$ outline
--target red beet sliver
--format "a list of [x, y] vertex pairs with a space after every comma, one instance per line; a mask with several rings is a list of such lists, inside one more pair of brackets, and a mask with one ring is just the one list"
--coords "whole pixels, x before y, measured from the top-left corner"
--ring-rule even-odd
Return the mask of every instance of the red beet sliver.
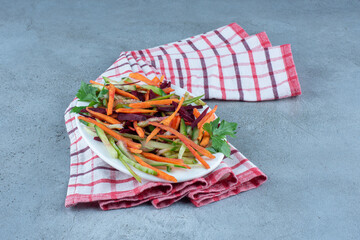
[[193, 106], [191, 105], [187, 105], [189, 106], [183, 106], [184, 109], [188, 111], [191, 110], [195, 109], [193, 108], [201, 109], [204, 107], [200, 105]]
[[175, 107], [174, 106], [171, 106], [167, 107], [157, 107], [157, 110], [160, 112], [174, 112], [175, 111]]
[[196, 125], [197, 127], [197, 125], [201, 120], [202, 119], [204, 118], [209, 108], [208, 106], [200, 115], [192, 124], [191, 126], [193, 129]]
[[156, 95], [150, 88], [149, 95], [149, 100], [153, 99], [158, 97], [157, 93]]
[[141, 93], [137, 91], [131, 91], [131, 95], [132, 94], [137, 97], [140, 101], [145, 101], [145, 94]]
[[132, 133], [135, 132], [130, 129], [120, 129], [119, 132], [122, 133]]
[[[130, 120], [137, 121], [143, 121], [147, 119], [149, 117], [147, 117], [143, 115], [137, 114], [123, 113], [119, 113], [117, 117], [118, 120], [121, 121], [132, 121]], [[152, 117], [151, 115], [150, 117]]]
[[101, 142], [101, 139], [98, 137], [94, 137], [93, 139], [97, 141]]
[[160, 88], [163, 89], [170, 87], [171, 87], [171, 82], [169, 81], [162, 81], [164, 82], [160, 84]]

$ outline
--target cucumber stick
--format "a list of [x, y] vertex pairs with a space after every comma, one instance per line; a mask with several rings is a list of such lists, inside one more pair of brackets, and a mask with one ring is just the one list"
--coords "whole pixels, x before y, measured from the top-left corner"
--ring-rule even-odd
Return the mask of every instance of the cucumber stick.
[[192, 134], [192, 139], [193, 141], [197, 140], [199, 133], [199, 129], [196, 127], [194, 127]]
[[156, 98], [151, 99], [150, 101], [161, 100], [167, 99], [175, 95], [173, 94], [169, 94], [171, 95], [167, 95]]
[[183, 158], [183, 154], [184, 154], [186, 149], [186, 145], [184, 144], [182, 144], [179, 150], [178, 157], [178, 159], [182, 159]]
[[146, 89], [151, 90], [158, 95], [162, 96], [166, 96], [167, 94], [160, 88], [155, 86], [149, 85], [141, 85], [142, 88]]
[[126, 168], [137, 181], [141, 183], [141, 178], [129, 167], [127, 163], [122, 156], [122, 154], [120, 150], [117, 146], [113, 138], [110, 138], [110, 143], [112, 146], [117, 152], [119, 156], [118, 158]]
[[148, 174], [155, 175], [156, 177], [157, 173], [155, 171], [149, 168], [145, 167], [130, 159], [124, 154], [120, 148], [116, 145], [114, 140], [112, 138], [111, 142], [113, 142], [112, 145], [115, 148], [119, 155], [119, 160], [123, 160], [128, 164], [141, 171]]
[[[187, 127], [185, 123], [184, 119], [181, 118], [180, 125], [180, 133], [184, 135], [185, 136], [187, 136]], [[184, 153], [186, 149], [186, 147], [184, 143], [183, 142], [179, 150], [178, 155], [178, 159], [182, 159]]]
[[105, 133], [102, 129], [95, 125], [94, 127], [96, 132], [98, 136], [104, 144], [106, 148], [111, 156], [111, 157], [116, 158], [118, 157], [118, 155], [117, 151], [113, 148], [108, 139]]
[[150, 140], [148, 143], [145, 143], [145, 141], [142, 141], [142, 144], [144, 148], [151, 149], [170, 149], [174, 148], [174, 145], [165, 143], [162, 143], [155, 141]]
[[142, 160], [150, 165], [155, 167], [159, 166], [172, 167], [183, 168], [187, 168], [176, 164], [175, 164], [163, 162], [159, 162], [151, 160], [140, 155], [139, 156]]

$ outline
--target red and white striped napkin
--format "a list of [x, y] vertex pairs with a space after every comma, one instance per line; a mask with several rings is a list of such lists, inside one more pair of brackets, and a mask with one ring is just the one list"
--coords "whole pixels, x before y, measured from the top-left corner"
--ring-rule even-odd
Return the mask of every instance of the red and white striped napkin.
[[[118, 59], [96, 80], [101, 81], [103, 75], [115, 79], [126, 76], [132, 72], [140, 72], [151, 78], [163, 75], [174, 84], [182, 87], [196, 95], [205, 94], [206, 99], [213, 98], [227, 100], [258, 101], [283, 98], [302, 94], [298, 80], [289, 45], [272, 47], [265, 33], [260, 33], [250, 37], [238, 24], [234, 23], [215, 30], [180, 41], [149, 49], [121, 53]], [[237, 149], [232, 146], [231, 157], [225, 158], [219, 166], [211, 173], [206, 176], [183, 183], [165, 183], [144, 181], [140, 184], [132, 177], [114, 169], [98, 157], [89, 147], [82, 138], [75, 124], [75, 114], [70, 113], [70, 109], [76, 105], [76, 98], [65, 111], [65, 121], [70, 140], [70, 177], [65, 205], [69, 207], [79, 203], [98, 202], [102, 210], [132, 207], [150, 201], [156, 209], [166, 207], [187, 196], [194, 205], [199, 207], [257, 187], [266, 181], [266, 175], [240, 153]]]

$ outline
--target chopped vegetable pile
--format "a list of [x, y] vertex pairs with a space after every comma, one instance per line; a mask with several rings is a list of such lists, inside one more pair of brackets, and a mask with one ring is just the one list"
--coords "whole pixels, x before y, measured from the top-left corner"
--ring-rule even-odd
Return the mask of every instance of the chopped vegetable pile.
[[225, 138], [227, 136], [234, 137], [237, 125], [215, 117], [216, 106], [211, 110], [207, 108], [199, 112], [206, 104], [200, 99], [204, 96], [193, 97], [187, 93], [182, 97], [175, 94], [170, 82], [164, 81], [164, 77], [149, 79], [138, 73], [132, 73], [120, 81], [115, 81], [103, 76], [104, 85], [90, 80], [90, 84], [82, 83], [77, 95], [78, 101], [89, 102], [87, 107], [74, 107], [71, 111], [79, 114], [78, 119], [87, 126], [86, 131], [93, 136], [95, 140], [102, 142], [112, 157], [120, 160], [132, 175], [141, 183], [141, 178], [134, 172], [131, 166], [145, 173], [150, 174], [169, 181], [177, 182], [176, 178], [164, 172], [170, 172], [175, 168], [189, 169], [188, 171], [195, 167], [211, 168], [206, 160], [216, 158], [212, 153], [221, 152], [228, 156], [230, 155], [230, 147]]

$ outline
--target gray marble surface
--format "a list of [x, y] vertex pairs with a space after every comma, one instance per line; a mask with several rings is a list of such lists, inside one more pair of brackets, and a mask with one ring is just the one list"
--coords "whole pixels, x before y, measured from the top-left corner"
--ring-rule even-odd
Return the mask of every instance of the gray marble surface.
[[[0, 239], [253, 239], [360, 239], [360, 160], [360, 92], [360, 47], [360, 1], [130, 1], [2, 1], [0, 5], [0, 74], [2, 83], [0, 87], [0, 101], [4, 107], [0, 123], [2, 131], [0, 141]], [[81, 81], [95, 78], [111, 65], [121, 51], [146, 48], [178, 40], [222, 26], [235, 21], [250, 34], [266, 31], [273, 45], [291, 43], [303, 93], [300, 97], [276, 101], [256, 103], [209, 101], [209, 106], [219, 104], [218, 115], [225, 119], [237, 121], [241, 128], [232, 143], [247, 157], [268, 175], [269, 180], [259, 188], [197, 209], [188, 201], [181, 201], [168, 208], [157, 210], [148, 204], [126, 210], [102, 211], [94, 205], [65, 209], [64, 202], [69, 174], [69, 140], [64, 127], [63, 112], [75, 95]]]

